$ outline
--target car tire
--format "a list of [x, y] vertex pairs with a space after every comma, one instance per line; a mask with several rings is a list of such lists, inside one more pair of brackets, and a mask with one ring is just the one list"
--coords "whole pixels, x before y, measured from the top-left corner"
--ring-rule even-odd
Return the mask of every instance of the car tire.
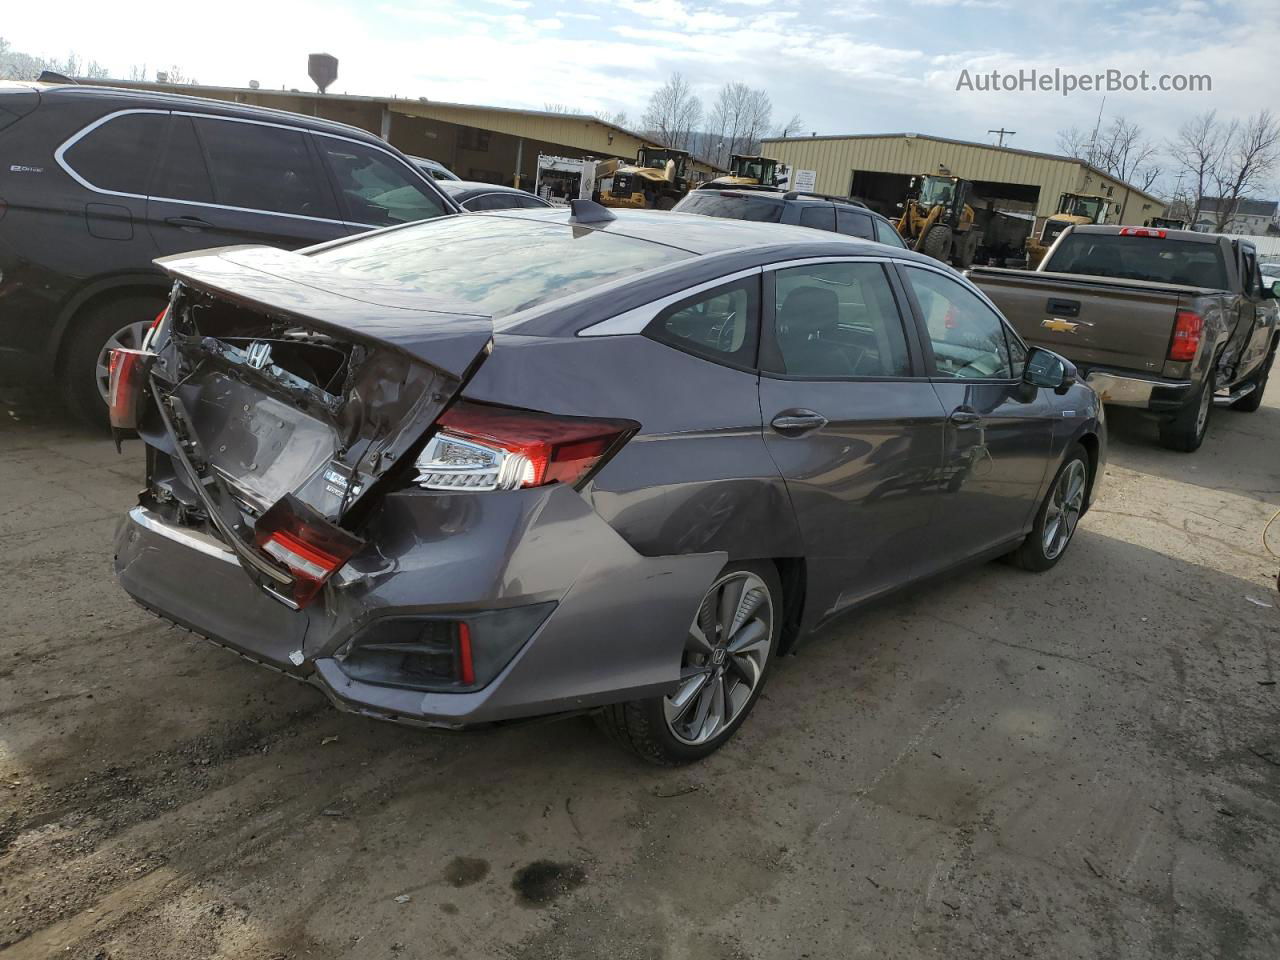
[[59, 372], [64, 401], [70, 413], [92, 426], [104, 427], [108, 424], [105, 391], [101, 385], [105, 367], [99, 366], [105, 350], [111, 345], [139, 348], [142, 335], [166, 303], [161, 296], [131, 295], [118, 298], [83, 311], [72, 318]]
[[1232, 404], [1230, 408], [1242, 412], [1256, 412], [1261, 405], [1275, 357], [1274, 349], [1268, 356], [1260, 368], [1249, 378], [1255, 385], [1252, 391]]
[[1072, 540], [1079, 518], [1083, 514], [1088, 494], [1090, 466], [1090, 458], [1083, 446], [1077, 443], [1069, 450], [1036, 514], [1033, 528], [1021, 545], [1009, 555], [1010, 562], [1023, 569], [1034, 572], [1047, 571], [1057, 564]]
[[952, 246], [952, 233], [950, 228], [943, 225], [933, 225], [926, 236], [920, 250], [926, 255], [943, 262], [948, 262]]
[[1162, 445], [1173, 450], [1190, 453], [1199, 449], [1205, 437], [1214, 406], [1214, 378], [1210, 374], [1202, 384], [1201, 389], [1170, 419], [1160, 421], [1159, 434]]
[[[730, 562], [715, 579], [699, 605], [681, 660], [681, 683], [670, 695], [612, 705], [597, 714], [598, 724], [618, 745], [653, 764], [670, 766], [699, 761], [721, 747], [734, 735], [757, 702], [776, 656], [783, 615], [781, 583], [775, 566], [767, 562]], [[726, 592], [737, 589], [737, 601], [725, 600]], [[734, 607], [727, 616], [720, 607]]]

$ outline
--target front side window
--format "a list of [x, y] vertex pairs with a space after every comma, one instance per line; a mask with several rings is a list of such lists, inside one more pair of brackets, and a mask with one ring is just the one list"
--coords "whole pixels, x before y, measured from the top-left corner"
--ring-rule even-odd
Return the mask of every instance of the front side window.
[[931, 270], [908, 266], [903, 269], [922, 311], [935, 359], [937, 374], [942, 377], [989, 379], [1012, 379], [1013, 369], [1003, 323], [998, 315], [975, 294], [957, 281]]
[[194, 123], [207, 157], [215, 199], [218, 204], [245, 209], [327, 219], [332, 214], [325, 190], [307, 147], [306, 135], [302, 130], [209, 117], [195, 117]]
[[875, 224], [876, 240], [881, 243], [901, 248], [906, 250], [906, 245], [902, 238], [895, 228], [886, 220], [877, 219], [874, 220]]
[[158, 143], [162, 142], [169, 115], [165, 113], [132, 113], [122, 115], [107, 121], [89, 132], [66, 151], [63, 159], [80, 177], [101, 190], [145, 196]]
[[442, 216], [446, 211], [443, 205], [427, 186], [404, 165], [382, 150], [367, 145], [320, 135], [316, 141], [332, 172], [349, 221], [379, 226], [407, 223]]
[[656, 317], [646, 332], [655, 338], [689, 352], [738, 366], [754, 367], [758, 325], [758, 277], [752, 277], [700, 293], [665, 310]]
[[841, 262], [787, 268], [776, 271], [773, 339], [778, 351], [764, 365], [772, 372], [806, 378], [825, 379], [909, 376], [911, 371], [903, 324], [884, 268], [877, 262]]
[[461, 311], [499, 318], [604, 284], [689, 258], [690, 252], [601, 230], [577, 230], [573, 225], [519, 217], [455, 216], [435, 219], [394, 231], [374, 233], [310, 254], [337, 269], [415, 288], [440, 301], [459, 305]]

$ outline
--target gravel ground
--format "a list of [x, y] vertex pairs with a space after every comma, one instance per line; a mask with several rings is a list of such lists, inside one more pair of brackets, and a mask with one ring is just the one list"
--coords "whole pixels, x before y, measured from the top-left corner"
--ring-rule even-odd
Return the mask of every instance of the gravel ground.
[[1255, 415], [1217, 410], [1206, 445], [1194, 456], [1160, 450], [1151, 423], [1115, 411], [1106, 490], [1056, 571], [1038, 578], [998, 563], [970, 570], [843, 621], [777, 667], [766, 696], [732, 746], [697, 767], [664, 771], [636, 764], [580, 719], [469, 735], [424, 734], [335, 713], [317, 693], [156, 622], [129, 603], [110, 577], [110, 534], [141, 482], [137, 442], [118, 457], [108, 440], [62, 420], [47, 397], [13, 390], [0, 399], [0, 949], [13, 958], [670, 958], [1265, 958], [1280, 956], [1280, 671], [1280, 595], [1259, 532], [1280, 503], [1280, 391]]

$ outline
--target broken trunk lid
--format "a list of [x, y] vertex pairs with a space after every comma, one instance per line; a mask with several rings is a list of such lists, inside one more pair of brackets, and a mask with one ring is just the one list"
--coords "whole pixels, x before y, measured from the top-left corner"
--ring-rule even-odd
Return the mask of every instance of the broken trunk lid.
[[167, 390], [181, 400], [189, 429], [199, 443], [206, 475], [220, 480], [248, 514], [259, 516], [289, 494], [328, 519], [339, 522], [423, 436], [487, 351], [493, 334], [491, 321], [432, 300], [408, 287], [357, 280], [320, 266], [304, 256], [270, 248], [240, 247], [167, 258], [157, 262], [181, 282], [169, 331], [169, 352], [180, 353], [188, 371], [180, 379], [170, 369]]

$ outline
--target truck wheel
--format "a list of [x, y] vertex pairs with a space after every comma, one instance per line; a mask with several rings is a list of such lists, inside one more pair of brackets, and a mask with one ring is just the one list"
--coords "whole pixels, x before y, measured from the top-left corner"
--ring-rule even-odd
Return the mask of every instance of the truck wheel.
[[935, 225], [930, 230], [924, 241], [921, 250], [924, 254], [946, 263], [949, 259], [952, 246], [952, 232], [947, 226]]
[[65, 404], [70, 412], [92, 426], [105, 427], [107, 423], [107, 405], [109, 350], [116, 347], [139, 348], [149, 326], [166, 303], [162, 296], [133, 295], [123, 297], [89, 308], [72, 318], [67, 334], [68, 338], [59, 372]]
[[1202, 385], [1201, 389], [1173, 418], [1160, 422], [1159, 429], [1161, 443], [1168, 448], [1182, 452], [1195, 452], [1201, 445], [1206, 433], [1213, 406], [1214, 381], [1211, 374]]
[[1054, 566], [1065, 552], [1071, 540], [1080, 517], [1084, 511], [1088, 487], [1089, 456], [1084, 447], [1077, 443], [1069, 451], [1036, 515], [1034, 526], [1024, 542], [1007, 557], [1015, 565], [1031, 572], [1043, 572]]
[[649, 762], [665, 766], [701, 760], [726, 743], [743, 723], [759, 697], [774, 661], [784, 613], [781, 585], [775, 566], [768, 562], [730, 562], [707, 591], [690, 627], [680, 665], [680, 680], [670, 695], [608, 706], [597, 717], [600, 726], [619, 745]]
[[1232, 409], [1243, 412], [1254, 412], [1259, 409], [1263, 399], [1263, 395], [1269, 379], [1269, 374], [1275, 358], [1275, 354], [1273, 351], [1266, 359], [1260, 368], [1249, 379], [1256, 385], [1250, 393], [1231, 404]]

